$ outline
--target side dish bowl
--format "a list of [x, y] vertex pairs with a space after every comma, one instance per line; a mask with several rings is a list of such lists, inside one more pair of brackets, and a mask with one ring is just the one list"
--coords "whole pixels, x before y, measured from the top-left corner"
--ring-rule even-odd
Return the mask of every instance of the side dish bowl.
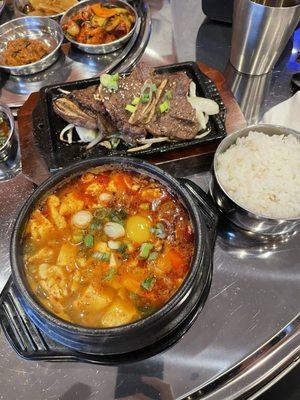
[[[46, 69], [56, 61], [59, 55], [60, 47], [63, 41], [63, 34], [59, 24], [55, 21], [47, 17], [38, 17], [33, 16], [29, 17], [18, 18], [8, 22], [0, 26], [0, 69], [14, 75], [27, 75], [36, 73]], [[1, 54], [6, 48], [9, 41], [17, 39], [18, 38], [25, 38], [38, 40], [48, 45], [50, 50], [49, 54], [48, 54], [40, 60], [30, 64], [14, 66], [5, 65], [1, 59]]]
[[[25, 6], [29, 4], [28, 0], [14, 0], [13, 4], [15, 16], [18, 17], [25, 17], [29, 15], [27, 14], [23, 11]], [[64, 13], [65, 12], [62, 12], [60, 13], [46, 16], [49, 18], [51, 18], [59, 22]]]
[[231, 145], [235, 144], [238, 138], [248, 136], [250, 131], [261, 132], [269, 136], [276, 135], [293, 135], [300, 140], [300, 133], [291, 129], [285, 127], [269, 124], [262, 124], [249, 126], [228, 136], [219, 144], [214, 157], [212, 172], [212, 176], [210, 184], [210, 193], [218, 207], [227, 218], [234, 224], [248, 233], [268, 238], [275, 237], [296, 232], [299, 227], [300, 217], [278, 219], [256, 214], [248, 209], [240, 205], [233, 197], [228, 194], [220, 182], [217, 173], [217, 165], [219, 156], [227, 150]]
[[[120, 0], [110, 0], [109, 4], [113, 6], [125, 8], [129, 10], [133, 14], [135, 18], [135, 22], [132, 28], [127, 34], [120, 38], [114, 41], [108, 43], [102, 44], [88, 44], [80, 43], [66, 35], [65, 34], [66, 39], [72, 43], [76, 47], [82, 51], [86, 53], [95, 54], [105, 54], [113, 52], [124, 46], [133, 34], [137, 28], [138, 22], [138, 16], [136, 10], [131, 5], [124, 1]], [[78, 11], [83, 8], [94, 4], [103, 3], [108, 3], [104, 0], [87, 0], [83, 1], [67, 10], [61, 19], [60, 24], [62, 28], [71, 16]]]
[[[200, 310], [205, 300], [205, 294], [209, 285], [212, 266], [212, 255], [216, 231], [217, 218], [214, 213], [214, 207], [205, 202], [206, 196], [192, 183], [184, 180], [180, 182], [158, 168], [146, 162], [127, 158], [116, 158], [111, 157], [80, 162], [59, 172], [51, 177], [38, 188], [25, 203], [16, 221], [13, 231], [11, 242], [11, 261], [13, 277], [20, 301], [30, 319], [46, 334], [58, 342], [82, 353], [102, 355], [126, 354], [144, 348], [151, 346], [173, 333], [178, 326], [182, 325], [196, 309]], [[113, 328], [88, 328], [73, 324], [61, 319], [45, 309], [37, 300], [30, 290], [25, 274], [23, 258], [23, 248], [22, 244], [24, 229], [31, 214], [38, 202], [57, 187], [77, 176], [96, 167], [102, 171], [112, 170], [134, 171], [152, 177], [162, 184], [182, 202], [189, 215], [192, 226], [195, 233], [194, 252], [187, 276], [178, 290], [164, 306], [149, 316], [132, 323]]]

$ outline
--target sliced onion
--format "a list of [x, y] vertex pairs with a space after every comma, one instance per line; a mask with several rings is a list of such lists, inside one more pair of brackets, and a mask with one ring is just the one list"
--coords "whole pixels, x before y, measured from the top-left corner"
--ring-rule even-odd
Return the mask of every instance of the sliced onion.
[[[69, 144], [71, 144], [73, 140], [72, 141], [73, 135], [73, 128], [76, 127], [72, 124], [68, 124], [68, 125], [64, 127], [60, 133], [59, 138], [61, 141], [66, 142]], [[67, 134], [67, 138], [66, 140], [64, 136], [66, 132]]]
[[151, 147], [152, 145], [152, 143], [147, 143], [147, 144], [131, 148], [127, 150], [128, 154], [130, 152], [135, 152], [140, 150], [144, 150]]
[[102, 202], [109, 202], [112, 198], [113, 197], [111, 193], [107, 193], [106, 192], [102, 193], [99, 196], [99, 201]]
[[93, 129], [89, 129], [81, 127], [76, 126], [75, 128], [82, 142], [87, 143], [94, 141], [97, 136], [98, 132], [98, 130]]
[[213, 100], [200, 97], [187, 97], [188, 100], [193, 107], [193, 108], [198, 109], [203, 112], [209, 115], [219, 114], [219, 105], [214, 101]]
[[196, 97], [196, 85], [194, 81], [193, 80], [190, 84], [189, 91], [189, 97]]
[[110, 258], [109, 267], [110, 267], [112, 268], [117, 266], [117, 263], [115, 257], [113, 253], [111, 253]]
[[199, 130], [207, 129], [206, 128], [206, 124], [204, 115], [197, 101], [198, 98], [196, 97], [187, 97], [187, 99], [191, 105], [195, 110], [196, 114], [199, 124]]
[[99, 133], [99, 134], [94, 140], [89, 143], [86, 147], [87, 150], [93, 147], [101, 141], [103, 137], [103, 135]]
[[108, 246], [111, 250], [115, 250], [119, 249], [120, 245], [121, 247], [121, 243], [122, 242], [118, 241], [109, 240], [108, 242]]
[[104, 233], [109, 237], [113, 239], [116, 239], [124, 236], [125, 235], [125, 231], [124, 227], [120, 224], [115, 222], [109, 222], [105, 224], [104, 229]]
[[199, 139], [204, 137], [208, 135], [211, 131], [211, 129], [207, 129], [206, 131], [200, 134], [197, 135], [197, 137], [196, 135], [194, 139]]
[[82, 210], [73, 215], [71, 220], [72, 224], [76, 226], [76, 227], [83, 228], [87, 227], [90, 223], [92, 219], [92, 215], [89, 211], [83, 210]]

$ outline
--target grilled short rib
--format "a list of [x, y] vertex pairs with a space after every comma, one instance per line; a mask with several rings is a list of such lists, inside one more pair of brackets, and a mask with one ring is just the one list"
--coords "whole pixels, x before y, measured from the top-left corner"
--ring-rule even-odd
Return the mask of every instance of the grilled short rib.
[[[98, 128], [102, 135], [108, 137], [118, 132], [124, 141], [132, 145], [145, 138], [148, 132], [154, 136], [165, 136], [173, 139], [182, 140], [192, 139], [197, 135], [199, 128], [199, 123], [194, 109], [188, 101], [187, 96], [191, 79], [183, 72], [156, 74], [154, 69], [142, 63], [129, 75], [120, 77], [118, 81], [118, 91], [112, 91], [102, 86], [93, 85], [85, 89], [75, 90], [68, 95], [64, 95], [54, 100], [54, 110], [67, 121], [76, 125], [88, 128]], [[143, 88], [149, 83], [156, 86], [157, 90], [153, 94], [150, 103], [139, 103], [136, 107], [136, 111], [132, 114], [125, 108], [136, 98], [140, 98]], [[161, 112], [159, 106], [166, 100], [166, 94], [169, 94], [168, 104], [170, 108], [165, 112]]]

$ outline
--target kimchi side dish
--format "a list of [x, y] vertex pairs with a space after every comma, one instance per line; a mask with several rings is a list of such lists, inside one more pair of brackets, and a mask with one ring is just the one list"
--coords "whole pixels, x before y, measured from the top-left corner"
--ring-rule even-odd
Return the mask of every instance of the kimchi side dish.
[[98, 45], [112, 42], [124, 36], [131, 31], [135, 22], [135, 16], [129, 9], [121, 7], [114, 7], [108, 4], [99, 3], [84, 7], [77, 12], [73, 14], [63, 26], [63, 30], [67, 37], [80, 43], [87, 44], [93, 44]]
[[74, 178], [44, 198], [33, 212], [26, 226], [24, 237], [24, 259], [26, 275], [30, 286], [37, 299], [51, 312], [65, 320], [81, 326], [104, 328], [114, 327], [134, 322], [153, 313], [164, 305], [180, 287], [189, 269], [194, 249], [194, 234], [188, 213], [182, 203], [160, 183], [150, 177], [131, 171], [102, 171], [95, 169], [79, 177]]

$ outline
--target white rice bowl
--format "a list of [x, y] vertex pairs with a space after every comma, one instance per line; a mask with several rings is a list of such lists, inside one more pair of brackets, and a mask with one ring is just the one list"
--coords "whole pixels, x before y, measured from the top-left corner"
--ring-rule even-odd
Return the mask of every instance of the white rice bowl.
[[300, 140], [293, 135], [276, 135], [270, 136], [260, 132], [250, 131], [247, 137], [241, 137], [223, 153], [218, 156], [216, 167], [217, 178], [223, 189], [237, 204], [259, 216], [280, 219], [300, 218]]

